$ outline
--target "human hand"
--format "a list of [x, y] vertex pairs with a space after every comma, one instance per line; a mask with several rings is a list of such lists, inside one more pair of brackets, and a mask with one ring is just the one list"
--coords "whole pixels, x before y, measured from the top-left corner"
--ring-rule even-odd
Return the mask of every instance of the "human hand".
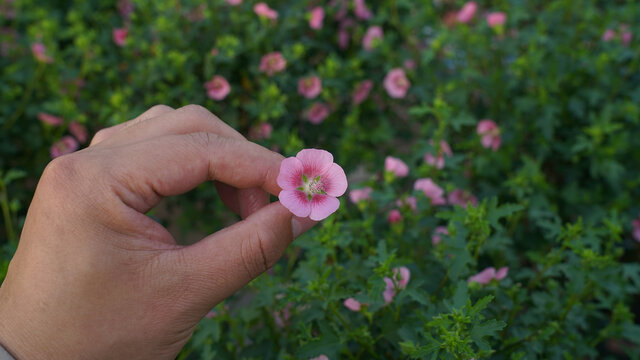
[[[272, 266], [280, 257], [293, 238], [314, 225], [310, 220], [296, 218], [278, 202], [268, 204], [268, 192], [275, 195], [280, 191], [276, 181], [283, 156], [248, 141], [201, 106], [189, 106], [176, 110], [163, 106], [155, 106], [134, 120], [98, 132], [87, 149], [53, 160], [44, 171], [29, 209], [18, 248], [0, 291], [0, 342], [19, 359], [96, 359], [100, 358], [141, 359], [174, 358], [189, 338], [198, 322], [211, 308]], [[245, 219], [190, 246], [180, 246], [166, 229], [145, 214], [164, 197], [185, 193], [207, 180], [215, 180], [222, 200]]]

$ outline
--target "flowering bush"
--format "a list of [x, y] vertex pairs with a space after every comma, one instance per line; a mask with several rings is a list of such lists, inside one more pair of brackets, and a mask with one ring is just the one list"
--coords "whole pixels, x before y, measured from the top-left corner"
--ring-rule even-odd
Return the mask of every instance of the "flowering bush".
[[[640, 290], [640, 204], [640, 101], [637, 27], [640, 5], [635, 2], [551, 1], [355, 1], [143, 0], [46, 2], [31, 0], [0, 0], [0, 203], [4, 219], [0, 279], [5, 275], [38, 177], [50, 159], [81, 148], [98, 129], [129, 120], [156, 103], [177, 107], [192, 103], [203, 105], [254, 141], [290, 157], [304, 147], [330, 150], [349, 178], [349, 187], [338, 211], [311, 232], [296, 241], [277, 265], [205, 317], [179, 358], [362, 358], [499, 359], [640, 357], [637, 297]], [[168, 200], [151, 214], [186, 241], [214, 231], [234, 220], [218, 201], [213, 186], [203, 186], [184, 196]]]

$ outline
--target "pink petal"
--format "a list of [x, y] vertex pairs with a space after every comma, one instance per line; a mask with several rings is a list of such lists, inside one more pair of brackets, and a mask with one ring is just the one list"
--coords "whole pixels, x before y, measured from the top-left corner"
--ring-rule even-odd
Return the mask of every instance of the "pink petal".
[[311, 205], [306, 196], [303, 192], [295, 190], [282, 190], [278, 196], [281, 204], [291, 211], [295, 216], [302, 217], [307, 217], [311, 212]]
[[501, 280], [505, 278], [508, 274], [509, 268], [507, 267], [503, 267], [496, 271], [495, 278], [497, 280]]
[[[407, 285], [410, 279], [410, 270], [406, 267], [402, 266], [404, 267], [395, 268], [394, 270], [394, 274], [397, 280], [398, 287], [402, 289], [406, 288]], [[399, 275], [398, 277], [398, 273], [399, 271]]]
[[346, 307], [350, 310], [355, 312], [360, 311], [361, 307], [361, 305], [358, 301], [353, 298], [349, 298], [345, 300], [343, 304]]
[[491, 267], [490, 267], [475, 275], [471, 276], [468, 280], [468, 282], [476, 282], [480, 284], [486, 284], [488, 283], [495, 277], [496, 273], [495, 268]]
[[313, 196], [310, 205], [310, 212], [309, 216], [311, 220], [319, 221], [326, 218], [338, 209], [340, 205], [340, 201], [334, 197], [329, 196], [327, 195], [317, 194]]
[[314, 177], [325, 173], [333, 163], [333, 158], [332, 154], [325, 150], [315, 149], [303, 149], [295, 156], [301, 162], [303, 169], [304, 174]]
[[340, 196], [344, 194], [347, 188], [348, 184], [345, 172], [338, 164], [333, 163], [328, 169], [322, 176], [321, 179], [323, 186], [324, 191], [329, 195], [335, 197]]
[[303, 185], [302, 178], [302, 174], [303, 168], [302, 164], [300, 160], [294, 157], [290, 157], [283, 160], [280, 168], [280, 172], [277, 178], [277, 182], [280, 187], [284, 190], [294, 190]]

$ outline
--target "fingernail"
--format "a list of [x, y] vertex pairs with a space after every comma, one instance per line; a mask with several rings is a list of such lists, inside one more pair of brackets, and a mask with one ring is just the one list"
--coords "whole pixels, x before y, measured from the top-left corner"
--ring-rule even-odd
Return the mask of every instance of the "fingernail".
[[294, 216], [293, 215], [291, 222], [292, 226], [292, 230], [294, 239], [314, 226], [317, 222], [312, 220], [308, 218], [302, 218]]

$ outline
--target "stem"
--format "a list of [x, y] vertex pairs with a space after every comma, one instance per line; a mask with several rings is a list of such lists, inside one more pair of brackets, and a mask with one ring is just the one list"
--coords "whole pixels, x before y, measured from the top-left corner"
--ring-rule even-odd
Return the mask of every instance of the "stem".
[[10, 242], [14, 240], [15, 233], [14, 233], [12, 221], [11, 216], [11, 211], [9, 207], [9, 204], [6, 187], [4, 181], [0, 178], [0, 205], [2, 209], [3, 217], [5, 224], [7, 236]]

